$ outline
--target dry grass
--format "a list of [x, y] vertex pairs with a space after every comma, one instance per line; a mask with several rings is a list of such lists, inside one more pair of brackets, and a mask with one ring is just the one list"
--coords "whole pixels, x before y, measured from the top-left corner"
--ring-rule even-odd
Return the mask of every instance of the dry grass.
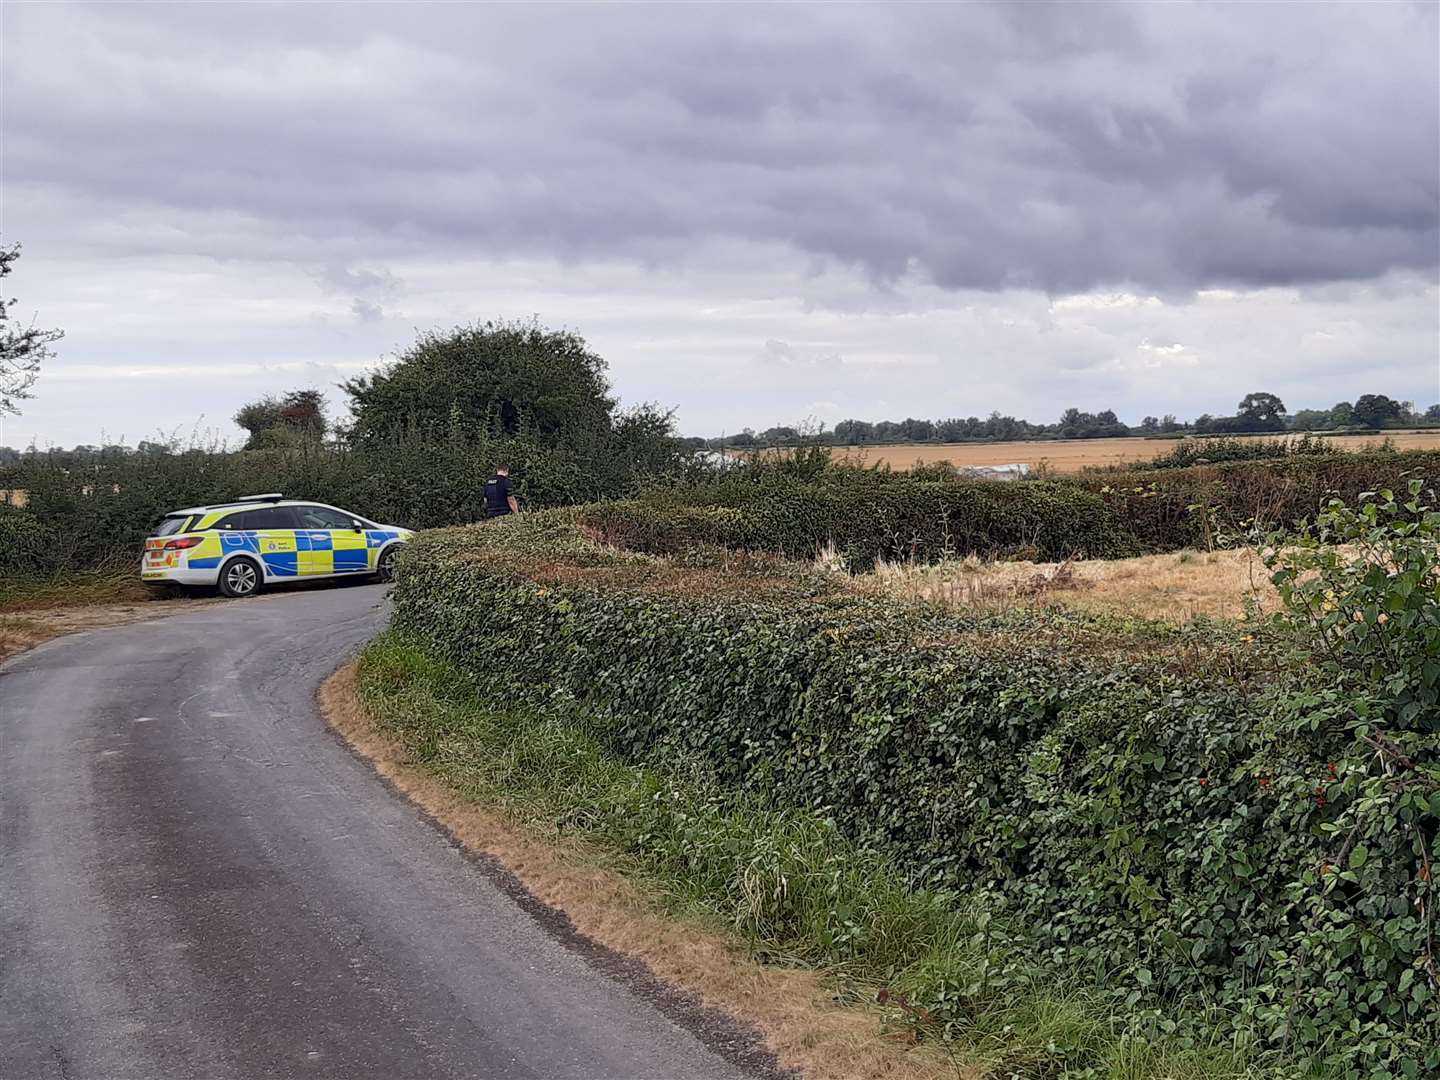
[[[908, 470], [918, 463], [950, 462], [958, 466], [999, 465], [1013, 463], [1043, 464], [1056, 473], [1070, 473], [1093, 467], [1148, 461], [1172, 451], [1175, 441], [1130, 437], [1083, 440], [1025, 441], [939, 445], [872, 445], [836, 448], [836, 455], [867, 465], [886, 464], [897, 470]], [[1400, 450], [1423, 449], [1440, 449], [1440, 430], [1418, 432], [1387, 432], [1383, 435], [1326, 436], [1327, 441], [1342, 449], [1353, 450], [1388, 439]], [[1277, 437], [1273, 433], [1265, 435], [1231, 437], [1271, 439]]]
[[0, 612], [0, 661], [17, 654], [58, 636], [117, 625], [150, 620], [193, 610], [200, 606], [220, 602], [215, 600], [181, 599], [171, 602], [139, 602], [46, 608], [27, 608], [19, 612]]
[[1245, 613], [1247, 598], [1264, 610], [1274, 610], [1279, 600], [1256, 553], [1247, 549], [1207, 553], [1183, 552], [1117, 560], [1068, 561], [1060, 563], [953, 561], [932, 566], [881, 564], [873, 574], [856, 579], [857, 588], [913, 599], [922, 599], [958, 607], [1009, 607], [1029, 605], [1056, 605], [1093, 613], [1182, 622], [1201, 616], [1236, 620]]
[[342, 668], [321, 687], [320, 704], [328, 723], [382, 775], [417, 804], [468, 849], [494, 857], [538, 899], [564, 913], [581, 935], [615, 952], [644, 963], [659, 979], [693, 993], [704, 1003], [758, 1029], [782, 1066], [808, 1077], [859, 1080], [931, 1080], [978, 1077], [979, 1071], [963, 1071], [933, 1051], [883, 1034], [877, 1012], [838, 1004], [815, 972], [767, 967], [749, 958], [741, 944], [705, 927], [665, 914], [632, 883], [605, 864], [601, 856], [582, 842], [543, 838], [466, 799], [429, 772], [409, 760], [401, 746], [378, 729], [356, 696], [354, 664]]

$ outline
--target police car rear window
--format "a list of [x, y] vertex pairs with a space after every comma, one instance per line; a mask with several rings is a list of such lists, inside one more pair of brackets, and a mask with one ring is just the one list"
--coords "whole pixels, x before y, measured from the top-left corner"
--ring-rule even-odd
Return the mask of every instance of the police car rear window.
[[167, 536], [181, 532], [189, 519], [189, 515], [176, 515], [165, 517], [152, 535], [161, 536]]

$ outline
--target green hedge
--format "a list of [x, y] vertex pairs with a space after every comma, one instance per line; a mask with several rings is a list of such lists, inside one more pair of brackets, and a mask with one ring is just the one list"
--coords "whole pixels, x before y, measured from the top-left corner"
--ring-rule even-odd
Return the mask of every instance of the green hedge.
[[643, 498], [586, 508], [582, 520], [597, 538], [631, 549], [673, 555], [699, 544], [775, 552], [806, 560], [829, 545], [851, 570], [870, 569], [877, 559], [932, 561], [951, 554], [1058, 561], [1069, 558], [1113, 558], [1207, 546], [1255, 526], [1286, 525], [1313, 514], [1330, 494], [1353, 500], [1360, 492], [1386, 487], [1403, 488], [1407, 474], [1440, 475], [1440, 452], [1298, 454], [1291, 458], [1008, 482], [950, 479], [832, 466], [798, 476], [779, 468], [760, 468], [690, 487], [651, 492]]
[[1252, 525], [1287, 526], [1313, 515], [1330, 495], [1352, 502], [1363, 492], [1387, 488], [1402, 490], [1408, 476], [1440, 476], [1440, 451], [1410, 451], [1394, 453], [1346, 453], [1296, 456], [1281, 460], [1231, 462], [1186, 468], [1168, 468], [1113, 474], [1081, 474], [1072, 482], [1103, 497], [1145, 551], [1167, 551], [1204, 543], [1207, 525], [1236, 533]]
[[[1421, 968], [1426, 930], [1413, 907], [1422, 854], [1413, 833], [1399, 828], [1371, 851], [1365, 876], [1321, 901], [1317, 876], [1338, 845], [1322, 828], [1342, 813], [1370, 765], [1340, 734], [1277, 729], [1271, 715], [1297, 675], [1262, 671], [1274, 658], [1211, 630], [1128, 629], [1064, 615], [964, 615], [862, 600], [833, 579], [790, 566], [663, 559], [598, 548], [576, 530], [593, 510], [431, 534], [414, 544], [397, 587], [395, 624], [471, 675], [477, 692], [535, 706], [579, 704], [602, 742], [629, 761], [660, 766], [694, 762], [724, 786], [831, 818], [850, 838], [898, 860], [918, 883], [984, 898], [1034, 932], [1038, 951], [1066, 973], [1085, 973], [1123, 999], [1214, 1006], [1268, 1043], [1365, 1065], [1364, 1076], [1440, 1067], [1438, 1003]], [[966, 994], [960, 987], [932, 1004], [948, 1017], [963, 1016]], [[1434, 841], [1439, 795], [1419, 828]], [[1354, 932], [1316, 935], [1316, 920]]]
[[637, 463], [586, 448], [557, 449], [526, 438], [429, 442], [406, 440], [358, 451], [316, 446], [258, 451], [102, 454], [80, 464], [62, 455], [34, 455], [18, 465], [0, 469], [0, 487], [27, 490], [30, 504], [23, 510], [9, 508], [0, 522], [0, 574], [43, 577], [87, 571], [113, 563], [138, 560], [140, 544], [166, 512], [182, 507], [231, 500], [244, 495], [270, 491], [335, 504], [376, 520], [416, 528], [459, 524], [483, 518], [483, 484], [499, 462], [511, 464], [519, 497], [527, 507], [568, 505], [627, 488], [638, 480]]
[[624, 547], [654, 553], [677, 553], [698, 543], [778, 552], [793, 558], [809, 558], [828, 545], [833, 546], [851, 569], [868, 569], [878, 559], [930, 561], [957, 552], [1047, 560], [1071, 557], [1124, 557], [1141, 551], [1105, 496], [1064, 483], [913, 482], [859, 473], [826, 483], [785, 482], [726, 485], [586, 508], [582, 521], [601, 538]]

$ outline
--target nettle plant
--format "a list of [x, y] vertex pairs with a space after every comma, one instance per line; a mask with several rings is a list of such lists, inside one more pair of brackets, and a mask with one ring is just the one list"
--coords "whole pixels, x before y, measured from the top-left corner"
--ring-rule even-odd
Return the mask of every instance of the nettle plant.
[[[1344, 1075], [1436, 1075], [1440, 1062], [1440, 972], [1436, 914], [1435, 855], [1440, 824], [1440, 513], [1423, 479], [1411, 479], [1402, 497], [1389, 490], [1362, 493], [1354, 506], [1334, 498], [1297, 534], [1271, 534], [1262, 554], [1285, 608], [1273, 618], [1276, 629], [1302, 647], [1316, 677], [1278, 702], [1279, 743], [1295, 750], [1322, 751], [1329, 759], [1312, 782], [1315, 811], [1308, 823], [1328, 839], [1326, 855], [1293, 884], [1291, 896], [1303, 918], [1302, 948], [1283, 963], [1294, 971], [1283, 1030], [1302, 1045], [1323, 1046], [1330, 1031], [1348, 1030], [1351, 1046], [1362, 1060], [1387, 1062], [1390, 1072], [1358, 1072], [1349, 1053]], [[1399, 1028], [1417, 1029], [1432, 1034], [1429, 1052], [1388, 1051]], [[1369, 992], [1353, 974], [1358, 969], [1371, 979]]]

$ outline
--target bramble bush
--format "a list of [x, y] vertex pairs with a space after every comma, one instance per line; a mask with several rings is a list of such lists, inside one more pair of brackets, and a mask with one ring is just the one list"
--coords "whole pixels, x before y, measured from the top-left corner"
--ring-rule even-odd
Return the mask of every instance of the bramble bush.
[[[1200, 1015], [1194, 1038], [1219, 1021], [1311, 1070], [1353, 1077], [1435, 1074], [1440, 1062], [1430, 877], [1438, 815], [1434, 703], [1410, 709], [1435, 672], [1433, 653], [1414, 653], [1375, 688], [1372, 670], [1349, 659], [1311, 662], [1303, 604], [1278, 623], [1254, 627], [1259, 646], [1222, 627], [1120, 624], [1056, 612], [959, 613], [857, 597], [840, 581], [793, 564], [703, 547], [665, 558], [594, 545], [589, 508], [425, 536], [415, 545], [396, 590], [396, 626], [466, 673], [479, 696], [503, 691], [528, 708], [585, 717], [593, 738], [626, 761], [663, 770], [672, 761], [699, 762], [719, 789], [830, 820], [851, 842], [895, 861], [915, 886], [955, 893], [1033, 934], [1037, 956], [1060, 972], [1110, 989], [1124, 1009], [1174, 1009], [1175, 1025]], [[1388, 518], [1380, 499], [1375, 519], [1397, 533], [1380, 565], [1391, 593], [1404, 593], [1417, 627], [1433, 626], [1440, 603], [1422, 566], [1430, 511], [1411, 499]], [[915, 1000], [947, 1023], [964, 1024], [968, 1006], [963, 988]], [[1341, 509], [1332, 506], [1312, 530], [1317, 546], [1343, 534]], [[1297, 560], [1306, 549], [1304, 536], [1271, 557]], [[1313, 569], [1296, 565], [1296, 587], [1309, 592]], [[1374, 623], [1388, 634], [1399, 608]]]
[[[1399, 497], [1391, 490], [1364, 493], [1355, 506], [1333, 498], [1298, 535], [1273, 533], [1263, 554], [1286, 608], [1274, 620], [1282, 632], [1301, 644], [1316, 676], [1310, 684], [1277, 697], [1277, 718], [1292, 739], [1336, 748], [1313, 789], [1317, 807], [1331, 809], [1317, 827], [1329, 843], [1329, 854], [1301, 878], [1303, 933], [1299, 950], [1285, 959], [1297, 987], [1311, 986], [1312, 1012], [1286, 1015], [1286, 1037], [1313, 1040], [1324, 1030], [1342, 1030], [1362, 1045], [1379, 1047], [1396, 1038], [1405, 1017], [1440, 1014], [1440, 956], [1437, 952], [1435, 858], [1440, 822], [1440, 512], [1422, 479], [1410, 480]], [[1409, 871], [1399, 890], [1383, 886], [1398, 865]], [[1434, 1050], [1423, 1063], [1432, 1076], [1440, 1065]], [[1419, 1075], [1411, 1062], [1402, 1062], [1403, 1075]]]

